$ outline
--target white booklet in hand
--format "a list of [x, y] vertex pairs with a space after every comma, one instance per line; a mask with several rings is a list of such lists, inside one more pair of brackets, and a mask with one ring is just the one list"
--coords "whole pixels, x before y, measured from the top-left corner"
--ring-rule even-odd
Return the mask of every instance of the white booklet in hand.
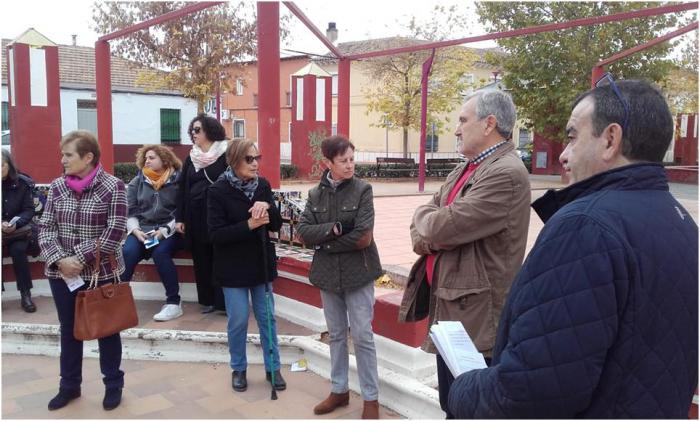
[[432, 340], [446, 364], [455, 378], [461, 374], [468, 371], [487, 367], [483, 355], [478, 352], [471, 339], [465, 330], [461, 322], [457, 321], [439, 321], [430, 328], [429, 334]]

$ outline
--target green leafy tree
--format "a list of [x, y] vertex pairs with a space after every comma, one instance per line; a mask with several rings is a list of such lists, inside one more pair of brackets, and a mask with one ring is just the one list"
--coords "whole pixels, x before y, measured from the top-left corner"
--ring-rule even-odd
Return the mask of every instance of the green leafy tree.
[[[570, 113], [571, 104], [578, 94], [590, 88], [591, 69], [599, 61], [673, 30], [679, 19], [676, 15], [669, 14], [660, 16], [650, 17], [576, 28], [499, 40], [499, 45], [508, 54], [488, 57], [490, 61], [504, 68], [503, 82], [512, 92], [514, 101], [519, 110], [519, 117], [525, 119], [534, 130], [553, 140], [564, 139], [564, 129]], [[658, 2], [481, 2], [476, 4], [480, 20], [491, 33], [544, 24], [562, 22], [589, 16], [603, 16], [628, 11], [661, 6]], [[667, 58], [673, 47], [674, 42], [666, 42], [613, 63], [606, 68], [617, 79], [641, 78], [658, 82], [664, 79], [673, 66], [672, 61]]]
[[[168, 72], [140, 72], [138, 80], [142, 86], [175, 89], [180, 90], [187, 97], [196, 99], [200, 113], [206, 101], [219, 88], [228, 90], [226, 67], [235, 61], [255, 54], [256, 35], [253, 9], [249, 8], [250, 4], [232, 2], [211, 7], [165, 23], [114, 40], [110, 43], [117, 54], [145, 66], [168, 70]], [[179, 9], [193, 3], [189, 2], [94, 2], [93, 7], [94, 28], [98, 33], [107, 34]]]
[[[662, 84], [670, 106], [673, 113], [698, 113], [698, 31], [696, 30], [691, 33], [686, 35], [681, 41], [685, 42], [679, 57], [674, 62], [675, 65]], [[698, 17], [693, 14], [694, 21]]]
[[[368, 101], [367, 114], [376, 113], [380, 116], [380, 120], [373, 123], [374, 127], [387, 127], [391, 130], [403, 130], [403, 147], [404, 158], [408, 153], [408, 130], [420, 130], [421, 86], [422, 64], [430, 56], [430, 52], [417, 52], [367, 60], [363, 65], [363, 72], [376, 83], [362, 90]], [[475, 61], [477, 56], [470, 50], [460, 47], [437, 49], [429, 79], [428, 102], [428, 127], [436, 126], [436, 135], [443, 131], [449, 121], [445, 114], [451, 112], [461, 101], [460, 93], [469, 87], [464, 77]], [[396, 37], [386, 42], [382, 48], [393, 48], [446, 39], [452, 37], [455, 31], [463, 27], [468, 20], [459, 14], [456, 6], [435, 6], [429, 22], [420, 22], [413, 16], [404, 27], [409, 35], [405, 37]]]

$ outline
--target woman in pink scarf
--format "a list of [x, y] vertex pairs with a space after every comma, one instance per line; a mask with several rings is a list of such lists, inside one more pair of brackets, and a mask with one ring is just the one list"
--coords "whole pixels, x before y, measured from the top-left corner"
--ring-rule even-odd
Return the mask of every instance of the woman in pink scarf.
[[[83, 342], [74, 337], [74, 317], [76, 296], [80, 290], [84, 290], [93, 278], [100, 284], [112, 281], [124, 271], [124, 264], [121, 245], [125, 232], [127, 216], [126, 190], [122, 181], [104, 171], [100, 164], [100, 149], [96, 137], [88, 131], [78, 130], [66, 134], [60, 142], [61, 160], [65, 175], [52, 181], [43, 214], [40, 222], [39, 245], [56, 308], [60, 325], [60, 377], [59, 392], [48, 404], [48, 410], [60, 409], [81, 395], [83, 347]], [[111, 410], [120, 405], [124, 383], [124, 373], [120, 368], [122, 353], [120, 334], [116, 334], [98, 339], [100, 366], [105, 387], [103, 406], [104, 410]], [[111, 263], [111, 256], [115, 256], [116, 268]], [[95, 253], [99, 241], [100, 254]]]
[[191, 251], [199, 303], [202, 307], [201, 313], [209, 313], [215, 310], [225, 311], [224, 299], [221, 288], [212, 284], [213, 249], [207, 233], [207, 191], [209, 186], [214, 183], [227, 167], [225, 152], [228, 145], [223, 126], [215, 119], [204, 114], [200, 114], [190, 122], [188, 132], [194, 145], [189, 156], [184, 162], [179, 183], [176, 217], [176, 230], [184, 235], [187, 249]]

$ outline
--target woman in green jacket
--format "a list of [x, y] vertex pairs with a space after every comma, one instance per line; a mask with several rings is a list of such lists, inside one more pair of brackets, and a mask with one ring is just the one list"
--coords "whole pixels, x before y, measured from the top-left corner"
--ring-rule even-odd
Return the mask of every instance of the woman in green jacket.
[[360, 383], [364, 404], [362, 418], [378, 418], [378, 380], [376, 354], [372, 329], [374, 297], [374, 282], [382, 273], [377, 248], [373, 238], [374, 213], [372, 188], [370, 184], [354, 176], [354, 145], [347, 139], [341, 136], [333, 136], [323, 140], [321, 147], [327, 169], [323, 174], [319, 184], [309, 192], [309, 197], [297, 230], [306, 245], [314, 246], [315, 250], [309, 278], [312, 284], [320, 289], [326, 322], [330, 337], [332, 387], [330, 395], [313, 409], [316, 415], [325, 414], [349, 403], [348, 373], [349, 359], [347, 344], [348, 320], [355, 350]]

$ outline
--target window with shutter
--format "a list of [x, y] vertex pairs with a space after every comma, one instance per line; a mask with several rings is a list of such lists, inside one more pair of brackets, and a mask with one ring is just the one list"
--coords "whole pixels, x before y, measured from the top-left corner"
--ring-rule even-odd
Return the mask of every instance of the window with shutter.
[[180, 136], [180, 109], [161, 109], [160, 112], [161, 134], [161, 143], [178, 143], [181, 141]]

